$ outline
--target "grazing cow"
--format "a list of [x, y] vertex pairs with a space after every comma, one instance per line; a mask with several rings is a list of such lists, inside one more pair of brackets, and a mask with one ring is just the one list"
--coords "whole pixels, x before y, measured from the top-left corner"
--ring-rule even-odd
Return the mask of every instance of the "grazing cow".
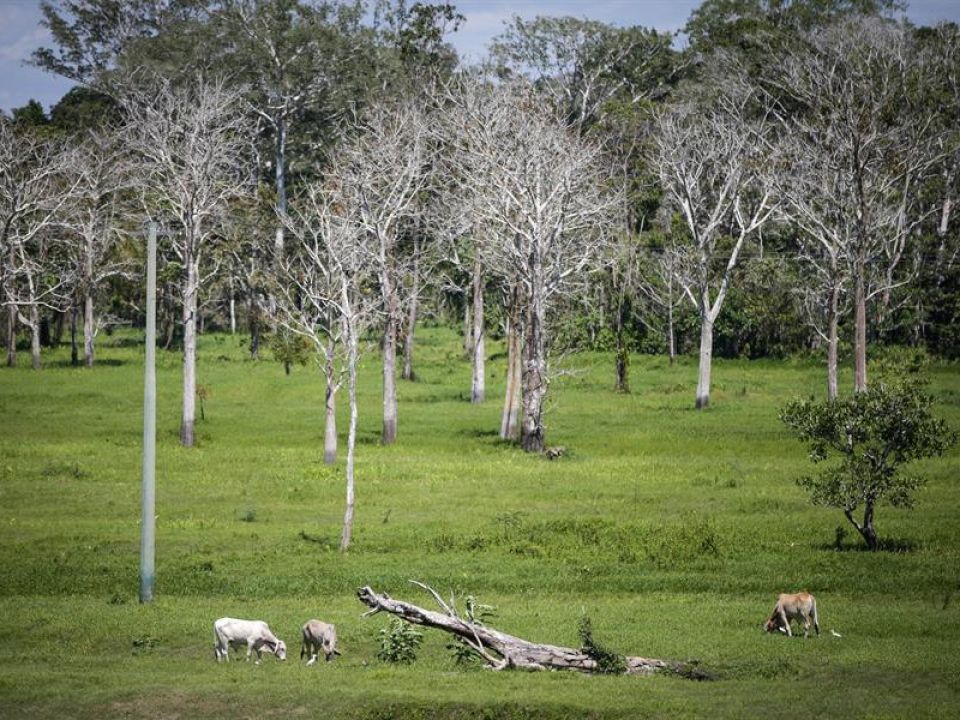
[[272, 653], [281, 661], [286, 660], [286, 646], [284, 642], [276, 637], [264, 621], [246, 620], [230, 618], [220, 618], [214, 622], [215, 642], [215, 656], [218, 661], [229, 660], [228, 647], [236, 649], [246, 646], [246, 659], [250, 660], [251, 652], [256, 652], [257, 658], [256, 663], [260, 664], [262, 650]]
[[770, 617], [765, 624], [766, 632], [774, 632], [779, 631], [791, 637], [791, 621], [796, 620], [802, 622], [804, 630], [804, 638], [808, 636], [811, 618], [817, 635], [820, 633], [816, 603], [814, 596], [806, 591], [793, 594], [780, 594]]
[[300, 656], [302, 660], [305, 655], [309, 655], [308, 666], [316, 663], [319, 651], [323, 650], [327, 662], [331, 661], [335, 655], [341, 654], [336, 648], [336, 631], [335, 626], [318, 620], [312, 619], [302, 626], [302, 644]]

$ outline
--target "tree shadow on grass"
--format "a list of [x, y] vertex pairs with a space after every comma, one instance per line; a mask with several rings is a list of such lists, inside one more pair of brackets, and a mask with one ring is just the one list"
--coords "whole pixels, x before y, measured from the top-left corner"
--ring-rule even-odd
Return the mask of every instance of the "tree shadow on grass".
[[[907, 538], [879, 538], [876, 552], [900, 554], [912, 553], [922, 551], [924, 547], [923, 542]], [[848, 541], [819, 544], [814, 547], [820, 550], [824, 550], [847, 553], [872, 552], [862, 540], [856, 539], [851, 539]]]
[[[129, 361], [114, 358], [96, 359], [94, 366], [91, 370], [96, 370], [97, 367], [117, 367], [126, 365]], [[79, 369], [84, 367], [82, 362], [75, 365], [68, 359], [60, 359], [43, 363], [46, 368], [75, 368]]]
[[320, 549], [334, 551], [339, 550], [339, 538], [335, 537], [333, 538], [320, 535], [314, 535], [307, 532], [301, 528], [298, 538], [303, 541], [316, 546]]
[[499, 439], [499, 431], [492, 429], [485, 429], [470, 428], [460, 431], [459, 435], [472, 438], [495, 438]]

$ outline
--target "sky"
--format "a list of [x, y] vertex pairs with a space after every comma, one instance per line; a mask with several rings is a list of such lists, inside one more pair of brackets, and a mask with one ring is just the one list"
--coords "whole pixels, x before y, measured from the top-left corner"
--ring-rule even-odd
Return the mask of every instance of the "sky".
[[[462, 56], [469, 60], [481, 59], [491, 38], [503, 31], [504, 22], [516, 14], [527, 19], [540, 15], [570, 15], [620, 25], [641, 25], [663, 31], [678, 31], [702, 0], [454, 0], [457, 10], [467, 17], [460, 30], [449, 38]], [[30, 99], [36, 99], [48, 110], [70, 89], [71, 83], [63, 78], [43, 72], [24, 63], [35, 48], [50, 44], [49, 34], [39, 24], [42, 17], [39, 0], [0, 0], [0, 109], [7, 110], [24, 105]], [[960, 0], [911, 0], [907, 15], [916, 25], [931, 25], [942, 20], [960, 21]]]

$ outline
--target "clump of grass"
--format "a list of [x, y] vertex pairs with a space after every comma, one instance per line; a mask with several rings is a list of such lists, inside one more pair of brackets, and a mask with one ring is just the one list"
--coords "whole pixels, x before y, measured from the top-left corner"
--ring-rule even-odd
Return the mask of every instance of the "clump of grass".
[[148, 653], [158, 646], [160, 640], [149, 635], [141, 635], [132, 639], [132, 654], [137, 655]]
[[578, 621], [578, 633], [582, 651], [596, 662], [596, 672], [603, 674], [624, 674], [627, 668], [625, 656], [610, 650], [596, 641], [593, 635], [592, 622], [589, 616], [583, 614]]
[[257, 513], [255, 507], [247, 507], [240, 511], [238, 518], [240, 522], [252, 523], [256, 521], [257, 517]]
[[703, 562], [716, 562], [722, 560], [723, 539], [711, 518], [694, 513], [690, 513], [683, 516], [678, 522], [662, 526], [659, 530], [653, 533], [647, 549], [647, 558], [660, 569], [684, 569]]

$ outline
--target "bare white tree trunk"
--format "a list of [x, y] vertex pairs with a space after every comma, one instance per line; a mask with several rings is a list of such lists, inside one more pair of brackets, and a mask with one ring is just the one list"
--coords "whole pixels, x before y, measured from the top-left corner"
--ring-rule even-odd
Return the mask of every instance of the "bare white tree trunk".
[[387, 308], [383, 344], [383, 416], [382, 443], [386, 445], [395, 443], [397, 435], [397, 421], [396, 352], [398, 301], [397, 295], [388, 271], [384, 276], [389, 285], [385, 291], [387, 299]]
[[855, 273], [854, 284], [855, 324], [854, 350], [855, 362], [855, 388], [857, 392], [865, 391], [867, 387], [866, 342], [866, 293], [862, 268]]
[[701, 318], [701, 333], [699, 357], [698, 383], [696, 401], [696, 409], [706, 409], [709, 405], [709, 400], [711, 380], [713, 338], [713, 321], [709, 317]]
[[229, 313], [230, 329], [231, 335], [236, 335], [236, 296], [233, 277], [231, 277], [229, 284]]
[[325, 464], [331, 465], [336, 462], [337, 448], [337, 432], [335, 406], [336, 387], [335, 366], [335, 360], [334, 356], [335, 350], [334, 341], [329, 339], [325, 353], [324, 370], [326, 384], [325, 397], [325, 419], [324, 460]]
[[195, 260], [189, 259], [186, 264], [187, 270], [183, 295], [183, 324], [184, 328], [183, 349], [182, 413], [180, 431], [180, 442], [185, 447], [193, 447], [195, 443], [196, 364], [197, 338], [197, 316], [199, 269]]
[[17, 360], [16, 339], [17, 317], [17, 311], [15, 306], [12, 305], [8, 307], [6, 322], [6, 363], [8, 367], [15, 367]]
[[39, 308], [37, 304], [33, 303], [30, 307], [31, 350], [31, 362], [33, 370], [39, 370], [41, 366], [40, 322]]
[[84, 319], [83, 324], [84, 346], [84, 366], [93, 368], [95, 356], [94, 335], [95, 324], [94, 307], [94, 300], [91, 289], [87, 288], [84, 294]]
[[828, 322], [827, 352], [827, 393], [828, 399], [836, 399], [838, 395], [838, 352], [839, 342], [838, 331], [840, 311], [839, 313], [839, 305], [840, 287], [834, 287], [831, 291]]
[[[543, 423], [543, 404], [547, 389], [547, 373], [545, 340], [543, 332], [544, 310], [542, 302], [539, 297], [540, 289], [534, 284], [529, 303], [529, 312], [525, 326], [525, 331], [522, 406], [523, 415], [521, 425], [521, 446], [528, 452], [542, 452], [545, 446], [545, 429]], [[530, 276], [535, 278], [540, 275], [535, 270]]]
[[420, 289], [419, 264], [419, 240], [414, 241], [414, 257], [411, 292], [409, 301], [407, 329], [404, 339], [402, 379], [411, 381], [415, 379], [415, 373], [413, 367], [413, 358], [415, 342], [415, 332], [418, 308], [418, 301]]
[[483, 403], [485, 399], [485, 330], [483, 272], [479, 259], [475, 263], [473, 283], [473, 329], [472, 333], [473, 343], [472, 351], [473, 359], [473, 371], [471, 397], [471, 403]]
[[470, 300], [465, 290], [464, 293], [464, 305], [463, 328], [463, 352], [465, 358], [471, 358], [473, 350], [472, 329], [470, 306]]
[[516, 318], [516, 310], [512, 307], [509, 312], [506, 329], [507, 359], [506, 387], [500, 434], [500, 438], [506, 440], [513, 440], [517, 439], [521, 389], [521, 354], [520, 331]]
[[676, 353], [674, 319], [674, 307], [672, 302], [670, 302], [667, 309], [668, 319], [667, 327], [668, 343], [668, 349], [669, 363], [672, 365], [675, 361]]
[[357, 339], [354, 327], [347, 333], [348, 369], [348, 389], [350, 412], [347, 445], [346, 474], [346, 496], [345, 509], [340, 546], [340, 552], [346, 552], [349, 548], [351, 542], [354, 517], [355, 499], [355, 452], [358, 409], [356, 390], [358, 355]]

